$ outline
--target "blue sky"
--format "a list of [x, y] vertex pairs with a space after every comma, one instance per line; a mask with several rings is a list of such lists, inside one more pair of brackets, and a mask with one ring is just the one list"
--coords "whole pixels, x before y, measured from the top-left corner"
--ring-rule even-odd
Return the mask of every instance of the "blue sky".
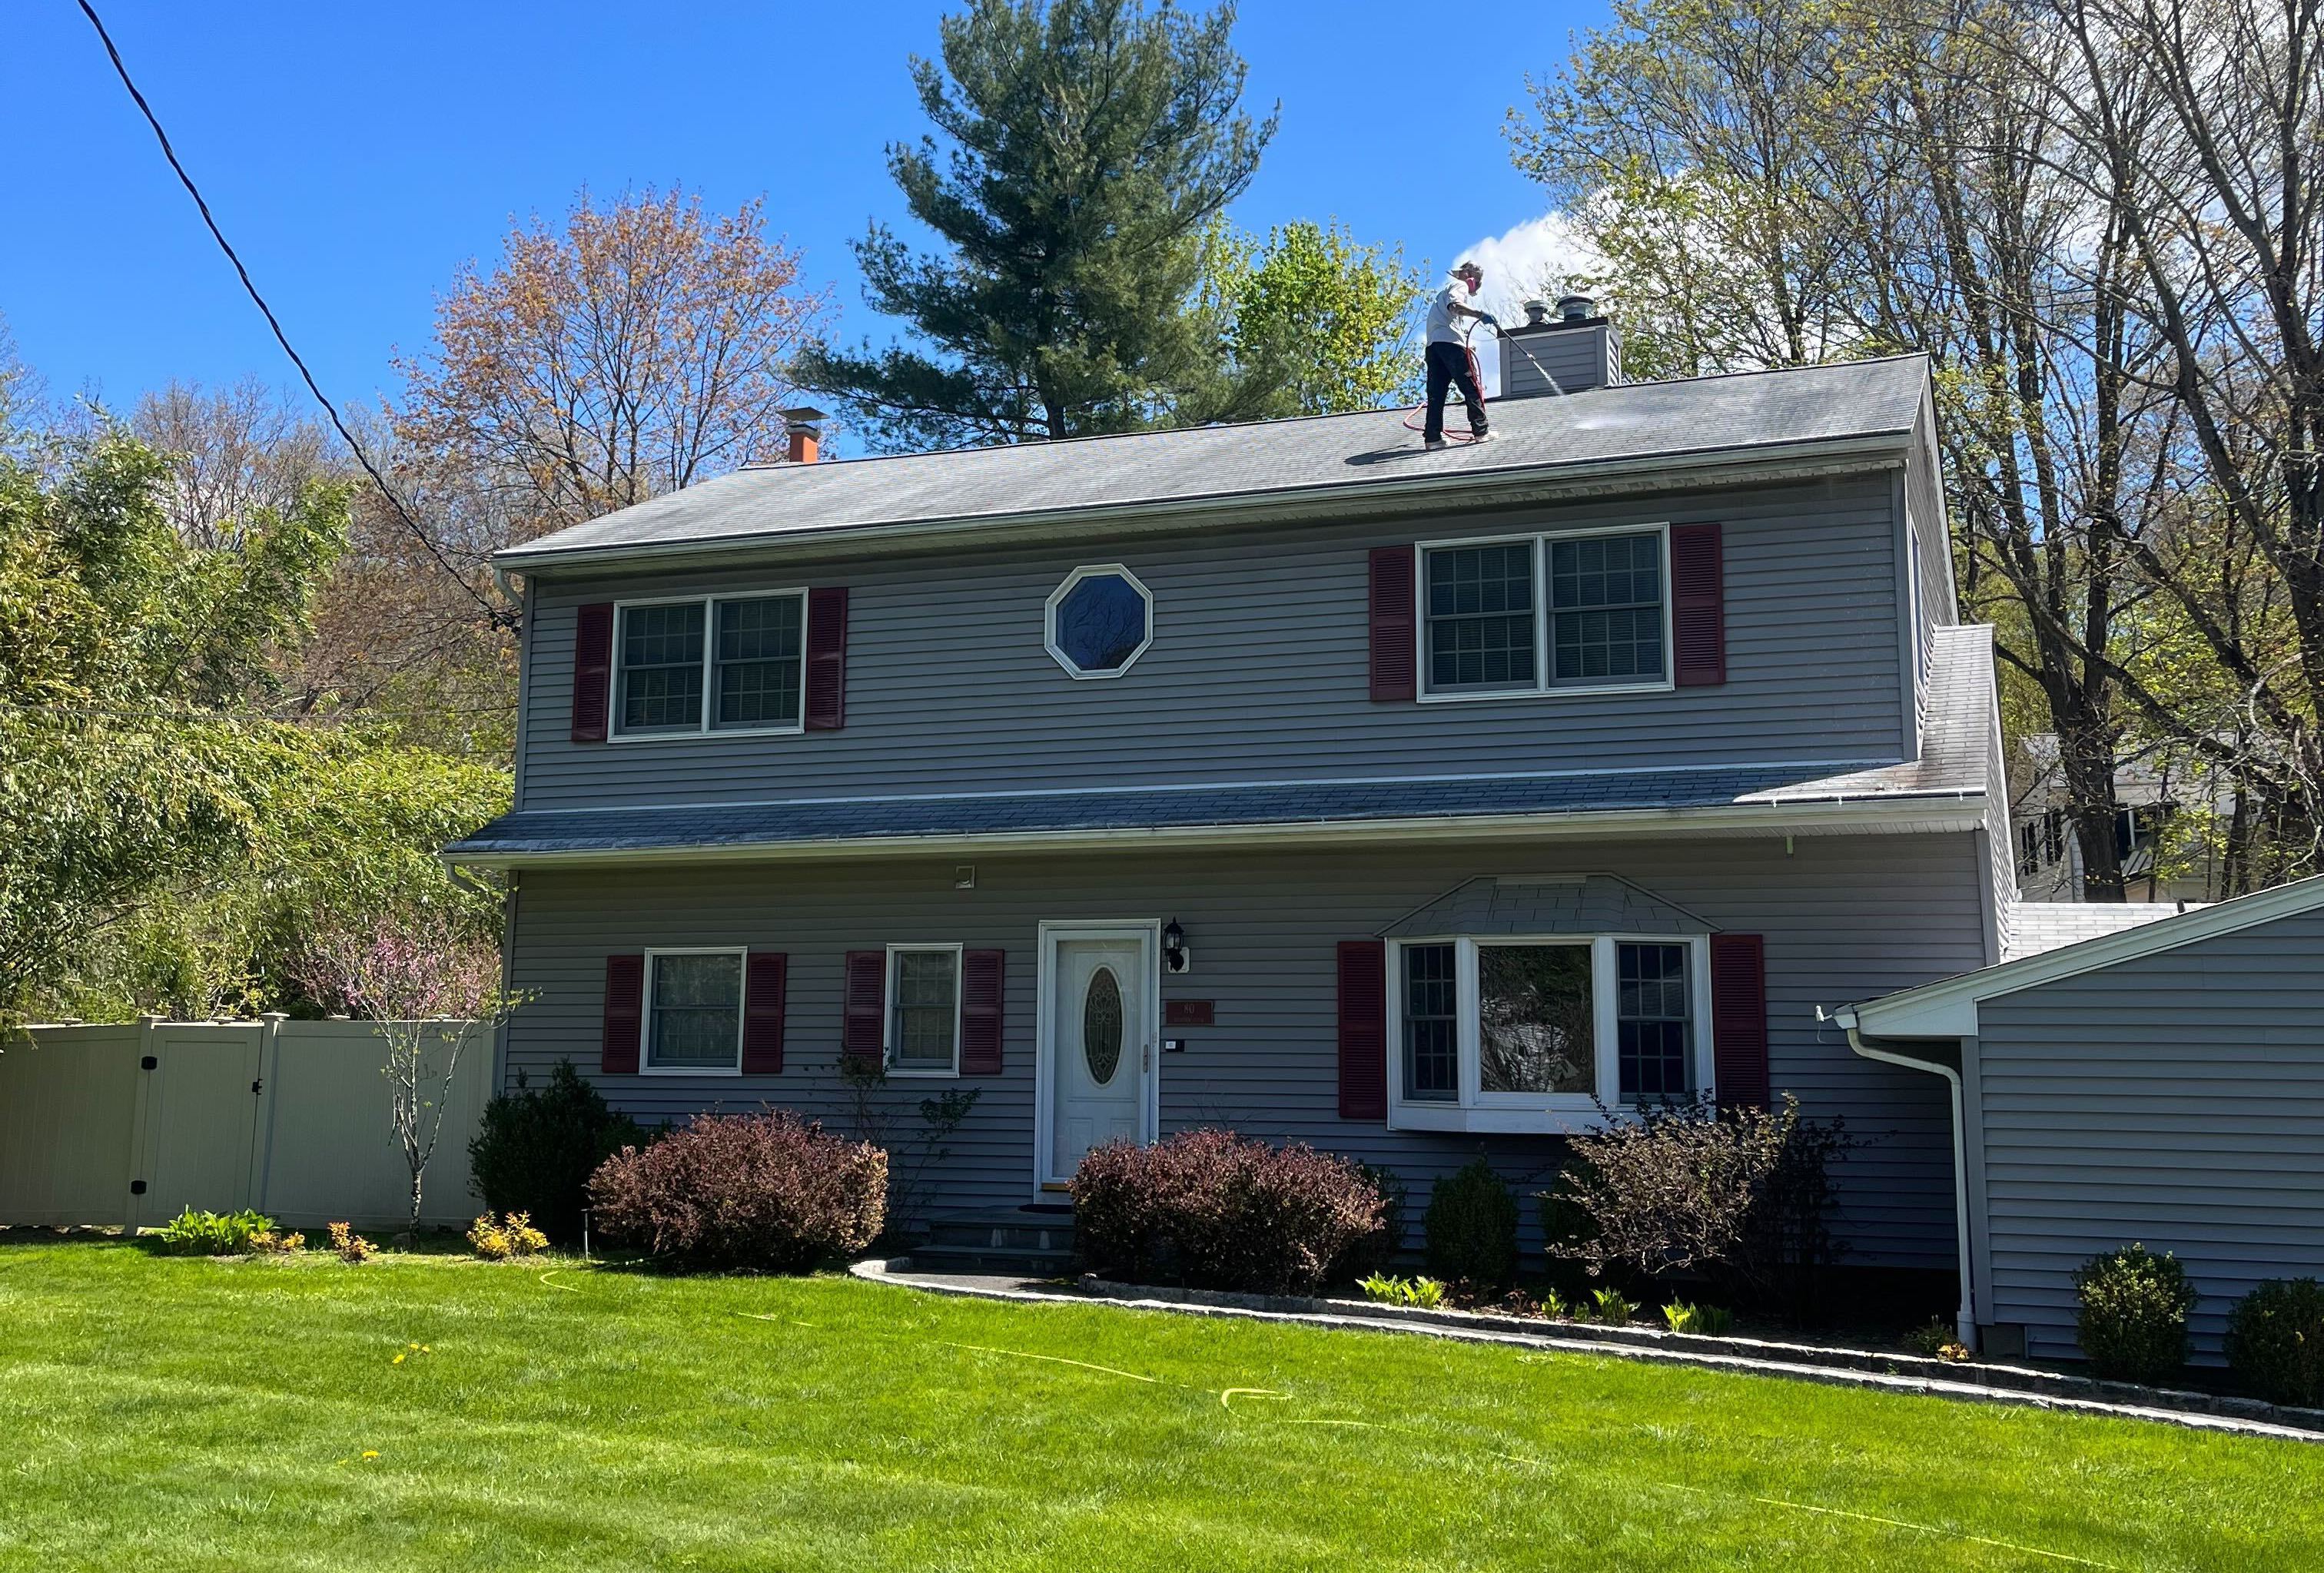
[[[391, 351], [425, 345], [433, 298], [465, 259], [490, 259], [512, 216], [561, 211], [576, 189], [684, 183], [722, 208], [764, 192], [771, 225], [804, 250], [807, 277], [835, 284], [845, 338], [892, 330], [862, 305], [849, 239], [902, 208], [883, 168], [883, 144], [922, 132], [905, 57], [934, 51], [939, 4], [806, 5], [438, 4], [195, 5], [115, 0], [98, 10], [222, 223], [332, 397], [354, 404], [393, 391]], [[208, 237], [71, 0], [34, 0], [12, 7], [0, 60], [0, 145], [11, 149], [10, 243], [0, 250], [0, 306], [23, 357], [60, 393], [94, 386], [116, 407], [174, 376], [217, 384], [251, 374], [281, 384], [293, 375]], [[1344, 0], [1331, 5], [1248, 0], [1237, 30], [1256, 108], [1281, 100], [1283, 126], [1234, 217], [1254, 229], [1290, 217], [1333, 218], [1441, 267], [1464, 249], [1540, 218], [1543, 196], [1511, 167], [1500, 126], [1526, 77], [1563, 59], [1571, 32], [1603, 23], [1595, 0], [1486, 13]]]

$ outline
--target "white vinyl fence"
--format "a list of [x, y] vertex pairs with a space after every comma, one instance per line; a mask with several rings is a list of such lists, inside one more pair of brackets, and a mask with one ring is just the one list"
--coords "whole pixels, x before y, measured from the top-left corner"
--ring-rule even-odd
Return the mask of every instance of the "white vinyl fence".
[[[371, 1022], [295, 1021], [272, 1016], [255, 1022], [181, 1023], [150, 1019], [131, 1025], [34, 1026], [0, 1046], [0, 1224], [157, 1226], [189, 1206], [218, 1212], [251, 1208], [300, 1228], [342, 1219], [374, 1231], [401, 1227], [409, 1217], [409, 1169], [391, 1128], [385, 1043]], [[467, 1024], [436, 1152], [426, 1172], [423, 1220], [464, 1224], [482, 1208], [471, 1192], [467, 1148], [490, 1094], [493, 1059], [490, 1031]], [[441, 1093], [445, 1044], [430, 1038], [437, 1066], [428, 1099]]]

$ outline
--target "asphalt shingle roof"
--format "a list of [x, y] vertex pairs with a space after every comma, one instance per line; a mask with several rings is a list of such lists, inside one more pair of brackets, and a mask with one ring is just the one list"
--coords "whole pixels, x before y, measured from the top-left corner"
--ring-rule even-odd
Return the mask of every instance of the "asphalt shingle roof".
[[1495, 441], [1425, 453], [1400, 409], [944, 452], [747, 469], [670, 493], [497, 554], [503, 566], [540, 566], [602, 550], [780, 540], [853, 529], [1018, 517], [1244, 497], [1257, 501], [1392, 482], [1434, 483], [1543, 474], [1615, 462], [1734, 455], [1800, 444], [1904, 436], [1914, 428], [1927, 379], [1925, 358], [1916, 355], [1834, 365], [1604, 387], [1564, 396], [1501, 400], [1491, 406]]

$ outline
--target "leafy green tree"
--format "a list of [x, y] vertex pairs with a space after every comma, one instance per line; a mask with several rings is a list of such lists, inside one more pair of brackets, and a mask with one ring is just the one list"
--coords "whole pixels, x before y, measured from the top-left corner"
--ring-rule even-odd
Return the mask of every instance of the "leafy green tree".
[[889, 167], [911, 214], [947, 243], [945, 254], [918, 253], [878, 222], [856, 246], [870, 305], [910, 323], [926, 346], [809, 351], [799, 364], [799, 382], [847, 401], [876, 446], [892, 449], [1073, 437], [1168, 423], [1187, 398], [1215, 385], [1220, 351], [1206, 316], [1188, 309], [1201, 278], [1207, 226], [1249, 185], [1277, 119], [1256, 122], [1240, 107], [1247, 68], [1231, 45], [1231, 5], [1200, 16], [1132, 0], [978, 0], [941, 23], [941, 62], [915, 57], [911, 67], [922, 107], [945, 140], [891, 144]]
[[1241, 419], [1370, 409], [1418, 396], [1421, 367], [1414, 310], [1423, 293], [1420, 277], [1394, 248], [1357, 244], [1341, 225], [1298, 221], [1272, 229], [1263, 239], [1216, 226], [1209, 238], [1198, 308], [1213, 317], [1225, 354], [1223, 415]]
[[109, 428], [69, 445], [53, 477], [0, 458], [0, 1025], [37, 1012], [116, 1017], [151, 1007], [189, 1013], [297, 1001], [291, 961], [313, 913], [436, 901], [487, 925], [493, 901], [451, 886], [431, 852], [506, 799], [499, 773], [416, 750], [381, 749], [363, 735], [272, 721], [318, 584], [332, 571], [346, 539], [346, 492], [334, 483], [309, 485], [288, 511], [258, 511], [236, 522], [232, 549], [189, 545], [168, 517], [171, 475], [161, 455]]

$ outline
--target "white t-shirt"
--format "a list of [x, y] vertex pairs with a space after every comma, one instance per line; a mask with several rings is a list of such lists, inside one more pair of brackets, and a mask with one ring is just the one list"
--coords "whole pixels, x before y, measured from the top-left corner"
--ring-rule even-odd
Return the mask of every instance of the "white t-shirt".
[[1461, 344], [1466, 342], [1462, 325], [1471, 319], [1456, 317], [1452, 309], [1454, 305], [1474, 309], [1473, 295], [1464, 279], [1455, 275], [1433, 299], [1426, 317], [1426, 342]]

